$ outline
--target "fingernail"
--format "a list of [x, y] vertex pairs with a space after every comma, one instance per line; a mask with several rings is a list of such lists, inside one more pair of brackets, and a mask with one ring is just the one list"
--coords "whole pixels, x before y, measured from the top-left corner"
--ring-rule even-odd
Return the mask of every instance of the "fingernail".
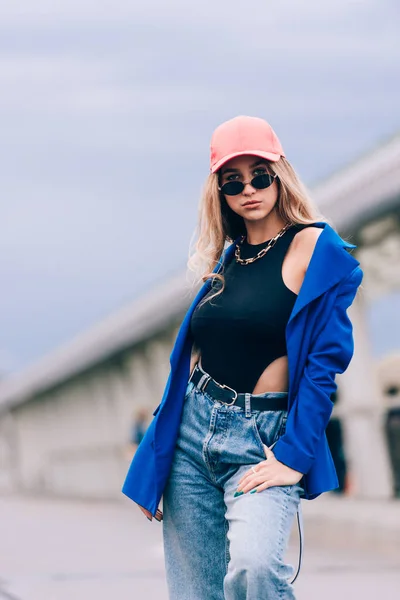
[[238, 491], [240, 492], [235, 492], [234, 496], [232, 497], [236, 497], [241, 495], [245, 492], [242, 491]]
[[146, 516], [149, 521], [153, 520], [151, 518], [146, 515]]
[[257, 491], [257, 489], [255, 488], [249, 492], [251, 493], [250, 494], [258, 492]]

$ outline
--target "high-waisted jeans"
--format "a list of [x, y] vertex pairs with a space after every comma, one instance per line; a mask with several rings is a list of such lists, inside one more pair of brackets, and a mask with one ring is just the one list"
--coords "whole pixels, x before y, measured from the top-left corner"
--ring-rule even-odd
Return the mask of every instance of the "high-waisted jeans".
[[[284, 554], [288, 544], [293, 521], [297, 510], [301, 544], [299, 567], [301, 562], [302, 538], [302, 520], [300, 510], [300, 500], [303, 490], [300, 484], [270, 487], [260, 492], [233, 497], [240, 479], [250, 468], [266, 458], [263, 443], [271, 448], [284, 432], [287, 416], [287, 410], [258, 411], [252, 409], [245, 414], [245, 409], [233, 405], [229, 406], [215, 399], [188, 381], [178, 437], [171, 469], [163, 495], [163, 533], [166, 576], [170, 600], [294, 600], [294, 587], [291, 581], [295, 569], [284, 561]], [[287, 395], [287, 392], [267, 392], [256, 396], [266, 398]]]

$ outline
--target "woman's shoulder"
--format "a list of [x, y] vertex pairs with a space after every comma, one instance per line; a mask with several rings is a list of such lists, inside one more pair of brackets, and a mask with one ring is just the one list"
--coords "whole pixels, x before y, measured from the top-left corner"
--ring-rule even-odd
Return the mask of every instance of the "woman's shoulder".
[[313, 235], [320, 234], [324, 229], [326, 225], [325, 223], [316, 221], [318, 222], [304, 223], [294, 223], [292, 226], [296, 232], [296, 236], [301, 234], [302, 235]]
[[299, 230], [294, 237], [294, 247], [293, 249], [301, 262], [307, 268], [318, 240], [323, 231], [323, 227], [315, 223], [310, 224], [296, 224], [294, 227]]
[[322, 234], [323, 230], [320, 226], [313, 224], [300, 224], [295, 227], [300, 230], [296, 234], [295, 238], [299, 244], [308, 247], [314, 247], [320, 235]]

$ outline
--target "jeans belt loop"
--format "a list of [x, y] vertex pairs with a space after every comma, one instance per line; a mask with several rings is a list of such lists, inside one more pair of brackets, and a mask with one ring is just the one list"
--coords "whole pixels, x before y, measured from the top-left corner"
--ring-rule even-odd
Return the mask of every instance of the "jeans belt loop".
[[251, 407], [250, 400], [251, 394], [249, 393], [245, 393], [245, 417], [247, 418], [251, 417]]
[[211, 378], [211, 377], [209, 374], [205, 373], [201, 378], [199, 381], [198, 386], [199, 390], [203, 392], [208, 382]]

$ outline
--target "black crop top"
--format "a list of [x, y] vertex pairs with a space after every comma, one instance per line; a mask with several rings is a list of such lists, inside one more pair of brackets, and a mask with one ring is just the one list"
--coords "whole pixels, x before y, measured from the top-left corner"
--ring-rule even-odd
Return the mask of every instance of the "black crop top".
[[[277, 358], [286, 355], [286, 326], [298, 295], [284, 284], [282, 277], [282, 266], [284, 257], [293, 238], [299, 230], [315, 224], [303, 225], [296, 224], [291, 226], [269, 251], [264, 256], [252, 263], [245, 265], [237, 263], [234, 255], [224, 270], [225, 286], [223, 293], [197, 307], [191, 317], [190, 329], [195, 345], [201, 352], [201, 367], [218, 382], [229, 386], [239, 392], [252, 392], [259, 378], [266, 367]], [[254, 256], [268, 244], [268, 240], [260, 244], [248, 244], [246, 239], [240, 248], [240, 257], [247, 258]], [[221, 285], [220, 281], [215, 280], [212, 287], [205, 297], [212, 295]]]

